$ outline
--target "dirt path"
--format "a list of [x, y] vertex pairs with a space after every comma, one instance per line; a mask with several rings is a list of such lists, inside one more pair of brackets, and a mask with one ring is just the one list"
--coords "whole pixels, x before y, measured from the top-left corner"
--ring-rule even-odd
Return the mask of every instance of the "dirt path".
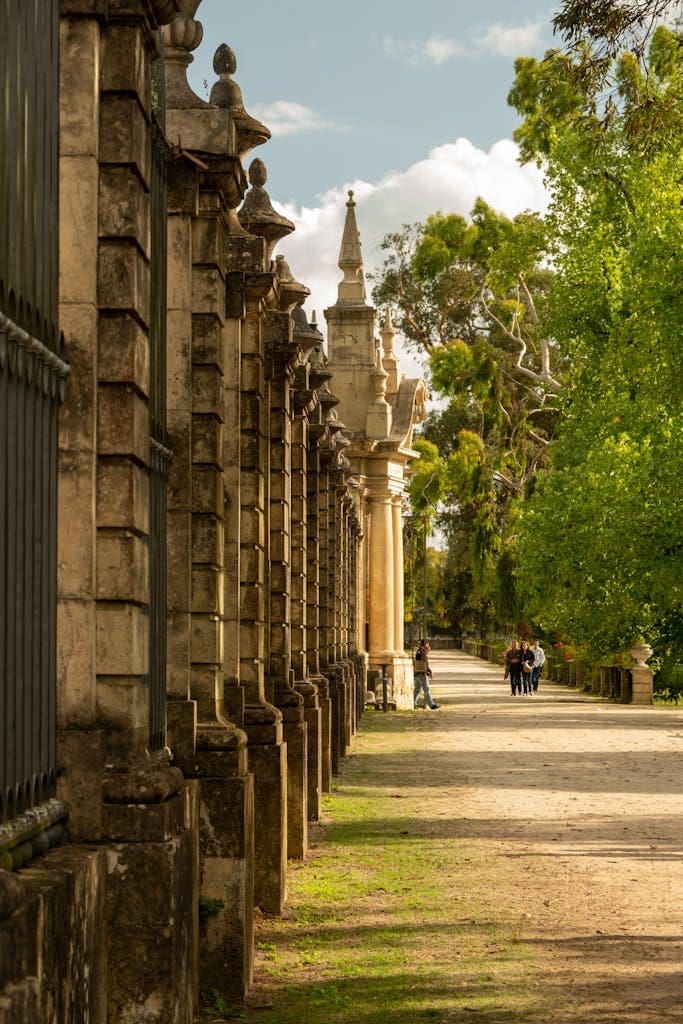
[[[337, 1020], [370, 1024], [423, 1020], [493, 1024], [634, 1024], [683, 1022], [683, 711], [611, 705], [543, 680], [536, 696], [512, 698], [500, 670], [458, 652], [433, 652], [434, 694], [442, 708], [369, 718], [355, 739], [332, 801], [332, 815], [313, 832], [313, 849], [304, 866], [292, 866], [292, 897], [283, 919], [260, 921], [256, 984], [247, 1017], [250, 1021], [334, 1024]], [[383, 968], [387, 992], [385, 1010], [372, 1009], [378, 994], [370, 980], [376, 952], [369, 939], [380, 928], [399, 949]], [[401, 858], [403, 848], [409, 851], [390, 884], [378, 873], [381, 865]], [[329, 891], [341, 872], [345, 877], [342, 893]], [[428, 850], [429, 865], [418, 860]]]
[[524, 941], [535, 946], [534, 957], [542, 969], [545, 994], [555, 985], [557, 1009], [570, 1005], [572, 1021], [682, 1021], [683, 1013], [683, 711], [642, 709], [603, 703], [543, 680], [536, 695], [511, 698], [498, 669], [457, 653], [434, 653], [435, 693], [442, 704], [442, 728], [430, 738], [434, 756], [430, 798], [431, 813], [438, 814], [440, 786], [458, 785], [460, 822], [455, 822], [452, 834], [467, 840], [485, 840], [496, 865], [492, 899], [517, 910], [525, 922]]

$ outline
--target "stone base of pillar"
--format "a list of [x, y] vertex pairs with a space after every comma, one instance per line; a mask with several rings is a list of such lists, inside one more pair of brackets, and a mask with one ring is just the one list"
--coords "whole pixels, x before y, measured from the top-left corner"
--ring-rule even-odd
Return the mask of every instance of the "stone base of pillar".
[[[169, 1020], [190, 1023], [197, 990], [196, 980], [188, 984], [196, 943], [198, 893], [194, 883], [196, 876], [198, 824], [196, 817], [197, 802], [191, 800], [187, 787], [157, 805], [105, 805], [106, 818], [121, 832], [136, 841], [115, 841], [107, 847], [106, 924], [108, 955], [108, 1020], [140, 1020], [142, 1011], [149, 1024], [166, 1024]], [[195, 820], [191, 821], [194, 806]]]
[[308, 769], [307, 728], [302, 709], [283, 712], [283, 733], [286, 745], [287, 775], [287, 857], [294, 859], [303, 859], [307, 851], [308, 800], [307, 796], [308, 782]]
[[646, 666], [641, 667], [635, 666], [631, 669], [632, 683], [632, 692], [631, 703], [635, 705], [652, 705], [653, 701], [653, 673], [651, 669]]
[[[399, 710], [413, 709], [414, 678], [412, 658], [404, 652], [390, 652], [371, 652], [369, 656], [369, 671], [375, 670], [381, 675], [382, 665], [386, 665], [386, 670], [391, 679], [393, 698]], [[435, 677], [434, 681], [438, 686], [438, 678]], [[378, 697], [381, 701], [381, 686]]]
[[318, 702], [320, 710], [320, 743], [321, 751], [320, 774], [320, 785], [322, 793], [330, 793], [332, 776], [331, 763], [331, 741], [332, 703], [329, 693], [329, 680], [323, 675], [311, 675], [308, 679], [316, 685], [318, 692]]
[[317, 687], [307, 679], [295, 680], [294, 689], [304, 699], [304, 720], [306, 724], [307, 740], [307, 807], [306, 812], [307, 820], [319, 821], [321, 809], [321, 773], [322, 763], [321, 722], [321, 710], [319, 704]]
[[280, 722], [267, 724], [263, 722], [262, 708], [258, 707], [252, 717], [252, 707], [246, 706], [244, 727], [249, 739], [249, 766], [254, 776], [254, 824], [255, 840], [254, 863], [254, 903], [265, 913], [281, 914], [286, 898], [287, 816], [287, 769], [286, 746], [282, 739], [282, 727]]
[[325, 677], [328, 681], [331, 704], [331, 719], [330, 728], [331, 750], [331, 774], [338, 774], [341, 762], [346, 753], [346, 690], [343, 669], [335, 664], [327, 666], [324, 670]]
[[[107, 1019], [107, 934], [105, 922], [105, 891], [108, 884], [106, 850], [69, 846], [55, 850], [32, 863], [30, 867], [11, 872], [0, 871], [0, 1011], [2, 1024], [22, 1024], [52, 1020], [101, 1022]], [[177, 1020], [189, 1024], [191, 1013]]]
[[205, 778], [201, 780], [201, 821], [200, 984], [202, 989], [216, 991], [228, 1002], [241, 1002], [250, 989], [253, 977], [254, 843], [254, 797], [253, 776], [249, 774], [240, 778]]

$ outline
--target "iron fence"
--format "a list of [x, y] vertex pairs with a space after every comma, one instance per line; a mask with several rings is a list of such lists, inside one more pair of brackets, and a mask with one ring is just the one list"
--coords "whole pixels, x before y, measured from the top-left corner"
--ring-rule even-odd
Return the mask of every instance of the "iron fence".
[[59, 19], [57, 2], [25, 3], [20, 0], [0, 0], [0, 319], [0, 707], [0, 822], [10, 820], [55, 795], [56, 781], [57, 426], [66, 372], [57, 320], [58, 260], [58, 135], [59, 126], [58, 35]]

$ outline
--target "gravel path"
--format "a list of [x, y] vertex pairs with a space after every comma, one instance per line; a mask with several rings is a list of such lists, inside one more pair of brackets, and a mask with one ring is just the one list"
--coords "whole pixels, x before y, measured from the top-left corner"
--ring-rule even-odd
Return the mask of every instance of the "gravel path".
[[517, 911], [524, 922], [524, 941], [532, 947], [539, 974], [539, 1003], [554, 1011], [548, 1019], [582, 1022], [683, 1022], [683, 710], [644, 708], [608, 704], [542, 679], [537, 695], [512, 697], [499, 669], [458, 652], [432, 652], [435, 697], [443, 707], [421, 715], [441, 716], [440, 726], [427, 719], [433, 756], [430, 785], [458, 785], [459, 821], [453, 822], [452, 835], [485, 843], [496, 867], [490, 882], [492, 906], [499, 902]]

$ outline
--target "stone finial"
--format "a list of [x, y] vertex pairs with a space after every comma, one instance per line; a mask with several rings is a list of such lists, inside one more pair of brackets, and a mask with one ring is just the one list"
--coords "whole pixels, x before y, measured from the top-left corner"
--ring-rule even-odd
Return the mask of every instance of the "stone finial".
[[310, 288], [295, 280], [288, 263], [283, 255], [277, 255], [275, 269], [280, 288], [280, 297], [279, 308], [283, 311], [291, 314], [297, 303], [302, 302], [310, 295]]
[[308, 322], [303, 308], [304, 296], [298, 302], [291, 314], [291, 318], [293, 322], [293, 338], [302, 350], [305, 356], [308, 357], [309, 353], [322, 345], [323, 339], [322, 334]]
[[247, 113], [244, 107], [241, 89], [232, 77], [236, 70], [237, 63], [234, 51], [224, 42], [216, 49], [212, 66], [219, 79], [212, 87], [210, 98], [211, 103], [217, 106], [229, 109], [235, 125], [238, 152], [241, 160], [256, 146], [265, 143], [272, 135], [267, 127]]
[[343, 272], [344, 276], [338, 287], [338, 303], [343, 304], [365, 304], [366, 295], [360, 237], [355, 216], [355, 203], [353, 190], [349, 190], [346, 206], [347, 210], [339, 256], [338, 265]]
[[187, 68], [193, 60], [191, 52], [199, 46], [203, 37], [203, 28], [201, 23], [193, 17], [201, 0], [180, 0], [180, 11], [170, 23], [163, 26], [162, 33], [164, 44], [166, 107], [176, 109], [201, 108], [209, 105], [194, 93], [189, 84], [186, 76]]
[[388, 375], [387, 384], [387, 393], [394, 394], [398, 391], [401, 375], [399, 369], [399, 362], [394, 350], [394, 339], [396, 333], [392, 321], [391, 310], [388, 306], [386, 313], [384, 325], [380, 331], [382, 341], [383, 357], [382, 364]]
[[267, 180], [267, 171], [264, 163], [256, 157], [249, 166], [249, 179], [251, 187], [238, 214], [240, 224], [252, 235], [263, 237], [267, 243], [267, 260], [271, 259], [273, 250], [278, 241], [294, 230], [294, 224], [287, 218], [277, 213], [272, 206], [269, 195], [264, 187]]

